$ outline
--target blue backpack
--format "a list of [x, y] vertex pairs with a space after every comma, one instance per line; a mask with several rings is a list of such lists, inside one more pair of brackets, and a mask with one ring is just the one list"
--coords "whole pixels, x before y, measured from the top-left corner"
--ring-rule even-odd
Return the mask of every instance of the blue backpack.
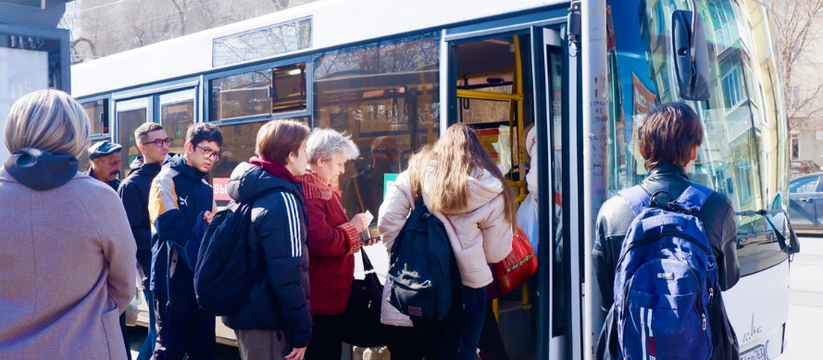
[[677, 200], [650, 207], [652, 197], [639, 185], [618, 193], [630, 206], [635, 216], [624, 239], [616, 269], [614, 292], [619, 347], [626, 360], [693, 360], [710, 359], [713, 349], [708, 308], [718, 290], [718, 276], [716, 260], [702, 222], [695, 216], [714, 190], [693, 183]]
[[447, 234], [443, 223], [429, 211], [421, 199], [416, 201], [414, 209], [396, 238], [391, 250], [390, 267], [387, 275], [391, 282], [389, 302], [403, 314], [423, 320], [437, 321], [443, 319], [461, 296], [460, 287], [462, 285]]

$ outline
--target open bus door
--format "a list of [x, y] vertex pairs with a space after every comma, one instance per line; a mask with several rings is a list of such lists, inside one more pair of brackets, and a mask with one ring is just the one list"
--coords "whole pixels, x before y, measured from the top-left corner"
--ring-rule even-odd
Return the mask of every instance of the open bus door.
[[[573, 214], [567, 205], [577, 202], [568, 195], [577, 187], [577, 146], [569, 143], [578, 137], [577, 126], [567, 126], [576, 116], [576, 80], [576, 59], [569, 56], [562, 21], [542, 26], [524, 26], [520, 30], [473, 37], [448, 38], [448, 107], [449, 123], [463, 122], [473, 127], [487, 150], [503, 169], [520, 202], [532, 195], [527, 192], [526, 172], [538, 171], [537, 197], [539, 233], [532, 243], [536, 245], [540, 266], [537, 274], [521, 288], [491, 302], [509, 359], [568, 359], [581, 358], [581, 337], [580, 260], [578, 240], [570, 229], [578, 228], [579, 208]], [[532, 125], [537, 129], [537, 168], [526, 169], [528, 162], [522, 143]], [[481, 353], [486, 344], [480, 343]]]

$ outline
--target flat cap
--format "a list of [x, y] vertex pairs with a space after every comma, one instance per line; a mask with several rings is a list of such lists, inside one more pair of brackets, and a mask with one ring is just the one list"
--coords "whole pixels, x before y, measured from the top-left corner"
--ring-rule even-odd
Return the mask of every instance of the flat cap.
[[105, 156], [121, 151], [121, 145], [108, 142], [109, 141], [105, 141], [94, 144], [88, 150], [89, 158], [93, 160], [94, 159], [100, 157]]

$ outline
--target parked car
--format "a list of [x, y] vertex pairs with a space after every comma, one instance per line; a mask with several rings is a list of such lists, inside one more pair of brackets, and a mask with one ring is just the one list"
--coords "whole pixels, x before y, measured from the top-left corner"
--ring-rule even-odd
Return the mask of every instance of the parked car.
[[823, 234], [823, 198], [823, 172], [801, 176], [791, 180], [789, 184], [789, 193], [790, 197], [789, 206], [789, 217], [795, 231], [799, 233], [818, 233]]
[[798, 160], [796, 161], [791, 161], [790, 166], [790, 174], [792, 178], [794, 178], [808, 174], [815, 173], [823, 171], [816, 163], [810, 160]]

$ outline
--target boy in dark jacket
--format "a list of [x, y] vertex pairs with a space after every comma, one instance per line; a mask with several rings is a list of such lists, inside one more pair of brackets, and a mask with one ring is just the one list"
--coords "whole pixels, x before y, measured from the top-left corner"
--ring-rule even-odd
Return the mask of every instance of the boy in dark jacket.
[[[698, 149], [703, 139], [703, 131], [699, 118], [692, 108], [682, 103], [666, 103], [653, 108], [641, 122], [637, 130], [639, 151], [650, 174], [640, 185], [651, 195], [665, 190], [671, 200], [677, 199], [691, 183], [687, 174], [698, 154]], [[623, 241], [634, 215], [628, 203], [622, 197], [616, 196], [604, 203], [600, 210], [596, 224], [595, 242], [592, 253], [593, 262], [601, 295], [602, 311], [609, 312], [614, 302], [613, 289], [617, 264]], [[702, 221], [718, 265], [718, 277], [721, 290], [728, 290], [739, 281], [739, 263], [737, 257], [735, 212], [728, 197], [718, 192], [713, 192], [696, 216]], [[737, 346], [733, 331], [727, 317], [721, 293], [715, 295], [715, 299], [709, 306], [709, 317], [713, 337], [714, 355], [712, 359], [737, 359]], [[616, 345], [617, 333], [615, 316], [609, 313], [597, 346], [596, 359], [615, 359], [620, 357]]]
[[169, 158], [161, 171], [153, 180], [149, 195], [149, 214], [153, 229], [152, 270], [150, 287], [153, 292], [157, 329], [157, 339], [153, 359], [182, 359], [187, 353], [190, 360], [213, 359], [215, 350], [215, 318], [198, 307], [193, 286], [193, 271], [203, 234], [215, 211], [212, 188], [206, 181], [206, 175], [215, 162], [219, 160], [223, 137], [216, 124], [193, 124], [187, 131], [184, 155], [176, 155]]
[[[137, 128], [134, 133], [138, 148], [141, 154], [131, 165], [129, 174], [121, 183], [118, 192], [125, 209], [137, 247], [137, 256], [138, 266], [141, 271], [143, 294], [148, 304], [153, 304], [153, 297], [149, 289], [148, 276], [151, 270], [151, 223], [148, 208], [149, 193], [152, 181], [161, 170], [162, 164], [168, 153], [172, 140], [167, 135], [162, 126], [156, 123], [145, 123]], [[149, 332], [140, 351], [138, 360], [150, 359], [156, 335], [154, 311], [149, 311]]]
[[310, 129], [301, 123], [287, 120], [274, 120], [264, 125], [258, 132], [256, 144], [256, 156], [238, 166], [232, 173], [228, 187], [229, 196], [236, 202], [251, 201], [252, 211], [251, 227], [248, 240], [252, 257], [263, 260], [262, 266], [255, 270], [257, 276], [246, 303], [235, 314], [223, 317], [223, 322], [235, 331], [242, 359], [269, 359], [302, 360], [312, 335], [312, 321], [309, 303], [309, 253], [307, 245], [307, 224], [303, 191], [299, 181], [294, 177], [305, 173], [308, 160], [305, 143]]

